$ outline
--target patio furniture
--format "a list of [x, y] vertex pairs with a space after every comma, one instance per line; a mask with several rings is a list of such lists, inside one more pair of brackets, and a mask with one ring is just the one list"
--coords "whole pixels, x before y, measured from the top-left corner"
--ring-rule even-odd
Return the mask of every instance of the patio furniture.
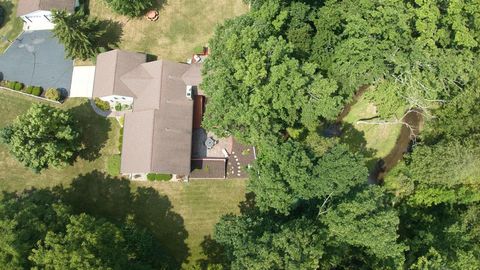
[[205, 147], [206, 145], [207, 149], [211, 149], [215, 146], [216, 142], [212, 137], [208, 137], [205, 142]]

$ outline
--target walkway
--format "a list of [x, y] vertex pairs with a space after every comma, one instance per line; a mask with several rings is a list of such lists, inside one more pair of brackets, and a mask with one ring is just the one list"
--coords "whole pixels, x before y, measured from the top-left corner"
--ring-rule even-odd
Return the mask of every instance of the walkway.
[[66, 58], [64, 48], [52, 34], [51, 31], [44, 30], [42, 31], [31, 31], [22, 33], [11, 45], [3, 55], [0, 55], [0, 79], [18, 81], [28, 85], [40, 86], [46, 89], [51, 87], [63, 89], [68, 92], [70, 90], [73, 68], [73, 61]]
[[75, 66], [73, 70], [72, 81], [70, 91], [70, 97], [80, 97], [91, 98], [93, 93], [93, 89], [95, 70], [95, 66]]

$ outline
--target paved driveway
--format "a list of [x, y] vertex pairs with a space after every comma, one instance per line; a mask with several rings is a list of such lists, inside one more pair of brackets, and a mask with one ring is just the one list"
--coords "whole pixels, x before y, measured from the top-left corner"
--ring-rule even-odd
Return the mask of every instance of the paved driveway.
[[71, 84], [73, 68], [73, 61], [65, 58], [65, 53], [64, 48], [52, 34], [48, 29], [41, 31], [32, 31], [26, 32], [18, 37], [4, 54], [0, 56], [0, 79], [19, 81], [28, 85], [41, 86], [46, 89], [50, 87], [61, 88], [69, 91]]

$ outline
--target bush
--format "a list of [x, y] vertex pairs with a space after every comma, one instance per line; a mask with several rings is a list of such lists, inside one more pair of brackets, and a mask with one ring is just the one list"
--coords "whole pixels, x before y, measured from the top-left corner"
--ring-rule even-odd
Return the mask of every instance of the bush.
[[33, 86], [29, 86], [25, 88], [24, 91], [24, 92], [28, 94], [32, 94], [34, 86], [33, 88]]
[[8, 81], [6, 85], [8, 88], [15, 90], [15, 86], [16, 82], [14, 81]]
[[108, 102], [104, 101], [99, 98], [95, 98], [94, 101], [95, 105], [100, 109], [104, 111], [109, 111], [110, 109], [110, 104]]
[[147, 175], [147, 179], [150, 181], [167, 181], [171, 179], [172, 177], [172, 175], [170, 174], [162, 174], [154, 173], [150, 173], [148, 174]]
[[115, 106], [115, 110], [118, 111], [122, 111], [122, 104], [120, 103], [116, 103]]
[[31, 94], [36, 96], [40, 96], [41, 95], [43, 91], [41, 87], [37, 86], [35, 87], [33, 87]]
[[132, 17], [136, 17], [141, 15], [148, 9], [153, 7], [155, 3], [155, 0], [137, 0], [133, 1], [119, 0], [105, 0], [112, 9], [117, 13], [128, 16]]
[[118, 153], [117, 155], [110, 156], [107, 161], [107, 167], [106, 169], [108, 174], [113, 175], [111, 176], [116, 176], [120, 174], [120, 171], [121, 157]]
[[19, 91], [23, 89], [24, 88], [24, 84], [19, 82], [15, 82], [14, 88], [13, 89], [17, 91]]
[[55, 88], [50, 88], [46, 91], [45, 96], [46, 98], [51, 100], [60, 101], [61, 99], [61, 94], [59, 90]]
[[123, 132], [124, 130], [123, 125], [120, 130], [120, 134], [119, 139], [118, 149], [121, 153], [122, 150], [123, 144]]

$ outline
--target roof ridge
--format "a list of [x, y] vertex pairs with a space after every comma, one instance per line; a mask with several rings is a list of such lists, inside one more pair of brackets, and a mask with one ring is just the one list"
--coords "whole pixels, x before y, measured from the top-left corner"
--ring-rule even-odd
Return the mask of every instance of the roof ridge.
[[156, 109], [153, 109], [152, 112], [153, 112], [152, 123], [153, 130], [152, 131], [151, 141], [150, 154], [150, 164], [149, 169], [150, 167], [150, 172], [148, 173], [152, 173], [153, 165], [154, 161], [154, 157], [153, 153], [154, 149], [154, 140], [156, 132], [155, 124], [156, 124], [155, 120], [156, 114]]

